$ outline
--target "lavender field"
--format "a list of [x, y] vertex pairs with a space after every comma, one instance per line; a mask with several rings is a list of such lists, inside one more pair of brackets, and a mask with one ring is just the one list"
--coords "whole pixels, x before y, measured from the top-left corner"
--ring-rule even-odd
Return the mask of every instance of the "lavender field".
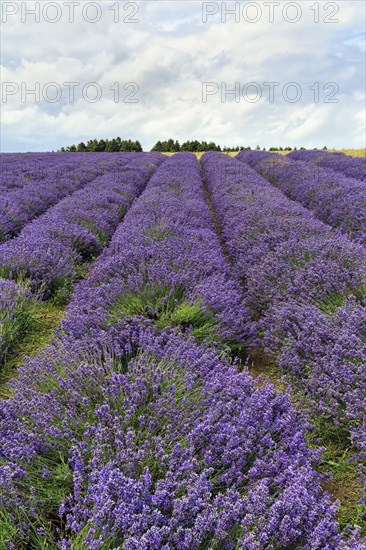
[[366, 550], [366, 162], [340, 154], [316, 151], [296, 151], [286, 157], [263, 151], [241, 151], [235, 158], [219, 152], [205, 152], [199, 160], [193, 153], [34, 153], [1, 155], [0, 208], [0, 549], [125, 550]]

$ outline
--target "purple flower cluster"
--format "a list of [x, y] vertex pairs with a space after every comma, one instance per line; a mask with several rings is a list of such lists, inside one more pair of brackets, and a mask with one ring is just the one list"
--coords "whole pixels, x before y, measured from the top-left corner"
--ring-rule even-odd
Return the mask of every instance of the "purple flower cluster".
[[[0, 153], [0, 192], [2, 196], [9, 190], [22, 188], [25, 184], [31, 180], [35, 180], [39, 181], [45, 178], [47, 174], [54, 172], [56, 167], [60, 165], [61, 156], [49, 153], [26, 153], [22, 154], [16, 153]], [[63, 167], [63, 171], [65, 175], [70, 172], [71, 168], [76, 165], [69, 160], [62, 162]]]
[[253, 151], [243, 151], [237, 156], [238, 160], [246, 162], [290, 198], [297, 201], [314, 212], [319, 219], [336, 228], [353, 239], [365, 245], [366, 241], [366, 182], [354, 179], [329, 169], [318, 163], [311, 164], [306, 162], [297, 161], [277, 154]]
[[[68, 158], [64, 164], [60, 155], [55, 154], [56, 159], [54, 163], [32, 166], [36, 161], [29, 160], [29, 169], [22, 174], [24, 183], [20, 187], [12, 188], [5, 192], [1, 193], [0, 202], [0, 241], [5, 241], [18, 234], [25, 225], [67, 196], [80, 189], [107, 170], [112, 168], [116, 159], [112, 157], [108, 158], [96, 157], [91, 162], [76, 156], [73, 162]], [[6, 163], [2, 175], [3, 185], [7, 183]], [[16, 168], [13, 177], [18, 177]], [[25, 161], [19, 161], [20, 166]], [[12, 179], [8, 184], [12, 185]]]
[[[50, 537], [50, 522], [57, 504], [59, 517], [57, 539], [61, 548], [72, 548], [73, 540], [83, 540], [87, 548], [191, 550], [205, 546], [251, 550], [300, 548], [313, 550], [342, 548], [334, 516], [335, 509], [321, 489], [319, 476], [311, 469], [316, 456], [306, 448], [303, 424], [291, 403], [289, 395], [277, 393], [269, 384], [256, 388], [250, 375], [217, 356], [212, 350], [180, 335], [154, 335], [140, 324], [130, 322], [91, 342], [69, 341], [47, 350], [45, 358], [31, 361], [21, 372], [20, 380], [13, 384], [17, 396], [0, 406], [1, 505], [12, 515], [24, 515], [17, 535], [25, 541], [36, 524]], [[71, 489], [60, 502], [46, 501], [42, 490], [33, 486], [37, 475], [45, 487], [60, 483], [61, 463]]]
[[343, 306], [337, 307], [334, 312], [326, 314], [317, 307], [310, 305], [300, 305], [294, 301], [283, 303], [272, 309], [258, 325], [263, 334], [264, 345], [277, 357], [278, 362], [285, 372], [291, 372], [292, 376], [298, 380], [316, 414], [327, 419], [331, 418], [334, 423], [351, 432], [353, 446], [359, 450], [361, 456], [366, 457], [366, 378], [365, 374], [366, 356], [365, 336], [366, 332], [366, 309], [351, 296]]
[[313, 403], [314, 410], [351, 431], [354, 446], [363, 452], [366, 450], [366, 405], [365, 336], [366, 322], [365, 304], [366, 260], [363, 246], [351, 242], [319, 221], [306, 209], [290, 200], [245, 164], [220, 154], [205, 154], [202, 159], [206, 179], [222, 228], [223, 236], [235, 265], [234, 269], [243, 286], [246, 297], [245, 304], [251, 313], [259, 341], [273, 353], [285, 371], [289, 373]]
[[17, 279], [30, 279], [32, 291], [41, 291], [45, 297], [64, 287], [68, 288], [70, 284], [77, 276], [78, 263], [91, 259], [100, 253], [111, 237], [133, 199], [141, 193], [152, 172], [165, 158], [160, 154], [152, 153], [136, 155], [126, 164], [124, 156], [115, 155], [112, 160], [98, 166], [109, 170], [105, 174], [84, 185], [82, 189], [65, 198], [40, 217], [26, 226], [18, 237], [0, 245], [0, 272], [3, 277]]
[[330, 169], [343, 174], [348, 177], [357, 179], [366, 182], [366, 159], [359, 157], [352, 157], [340, 152], [331, 152], [311, 150], [292, 151], [288, 156], [293, 159], [308, 162], [318, 166]]
[[12, 385], [14, 397], [0, 404], [0, 468], [2, 517], [17, 530], [0, 534], [9, 548], [29, 544], [66, 549], [84, 546], [93, 550], [108, 548], [131, 550], [190, 550], [206, 548], [266, 550], [361, 550], [359, 540], [342, 541], [334, 515], [335, 507], [320, 486], [321, 477], [312, 470], [319, 454], [307, 448], [304, 435], [307, 425], [292, 404], [289, 394], [280, 394], [268, 383], [257, 387], [249, 373], [227, 359], [220, 345], [212, 347], [203, 336], [214, 333], [227, 340], [245, 338], [246, 311], [242, 306], [238, 284], [231, 278], [205, 200], [200, 169], [193, 155], [181, 152], [162, 164], [117, 230], [109, 246], [98, 259], [93, 273], [78, 285], [59, 336], [39, 357], [27, 360]]

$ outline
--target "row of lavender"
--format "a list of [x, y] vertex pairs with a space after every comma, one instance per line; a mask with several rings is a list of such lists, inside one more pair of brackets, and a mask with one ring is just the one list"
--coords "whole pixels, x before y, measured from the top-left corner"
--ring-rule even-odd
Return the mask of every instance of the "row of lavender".
[[94, 272], [77, 287], [58, 338], [40, 357], [28, 361], [13, 384], [14, 398], [0, 404], [0, 476], [2, 484], [0, 530], [3, 544], [73, 548], [141, 550], [192, 550], [200, 548], [277, 549], [359, 549], [362, 541], [342, 542], [329, 498], [321, 489], [319, 477], [311, 467], [318, 457], [305, 446], [305, 423], [292, 406], [289, 395], [276, 392], [268, 383], [256, 388], [250, 375], [225, 358], [222, 348], [235, 341], [237, 346], [247, 341], [247, 315], [237, 283], [232, 279], [216, 236], [203, 192], [201, 172], [193, 155], [180, 153], [163, 163], [115, 233], [110, 245], [97, 260]]
[[354, 243], [316, 219], [308, 210], [290, 200], [245, 164], [220, 154], [208, 153], [202, 159], [207, 183], [222, 225], [223, 235], [235, 265], [235, 270], [245, 289], [245, 304], [250, 312], [259, 343], [274, 354], [282, 368], [296, 380], [317, 414], [350, 431], [353, 445], [365, 458], [366, 454], [366, 356], [365, 339], [366, 317], [365, 301], [366, 285], [366, 260], [363, 246]]
[[[66, 162], [59, 155], [52, 153], [26, 153], [22, 154], [16, 153], [0, 153], [0, 163], [1, 167], [0, 178], [0, 190], [1, 194], [5, 193], [11, 190], [22, 188], [28, 181], [39, 181], [54, 172], [60, 174], [62, 169], [64, 176], [77, 166], [74, 159], [70, 155]], [[80, 162], [80, 157], [77, 158]]]
[[[57, 178], [69, 176], [74, 177], [75, 170], [84, 167], [86, 170], [92, 159], [88, 153], [65, 153], [61, 155], [57, 153], [0, 153], [0, 162], [1, 166], [0, 181], [0, 193], [2, 194], [9, 191], [22, 188], [26, 183], [33, 182], [41, 182], [47, 178], [55, 177]], [[93, 164], [102, 162], [113, 161], [113, 156], [108, 153], [100, 153], [94, 156]], [[135, 153], [126, 153], [122, 156], [126, 164], [130, 161]]]
[[284, 192], [286, 196], [301, 203], [305, 207], [313, 211], [318, 218], [341, 231], [352, 239], [365, 245], [366, 241], [366, 181], [357, 180], [335, 171], [305, 162], [292, 160], [282, 155], [259, 151], [243, 151], [238, 154], [237, 159], [247, 163], [273, 184]]
[[64, 159], [58, 154], [46, 155], [46, 159], [40, 162], [37, 155], [29, 157], [27, 161], [21, 160], [23, 155], [17, 155], [13, 169], [7, 167], [11, 162], [2, 159], [1, 174], [2, 185], [0, 201], [0, 242], [8, 240], [18, 234], [28, 223], [67, 196], [80, 189], [99, 176], [129, 162], [131, 157], [119, 155], [118, 164], [112, 154], [101, 154], [88, 159], [85, 154], [79, 154], [72, 158], [68, 156]]
[[333, 153], [322, 151], [301, 150], [299, 151], [294, 151], [287, 156], [293, 159], [307, 162], [342, 173], [348, 177], [357, 179], [366, 182], [366, 159], [359, 157], [351, 157], [343, 153], [337, 152]]
[[[177, 155], [173, 162], [165, 162], [140, 198], [136, 206], [126, 217], [125, 221], [114, 236], [108, 248], [95, 266], [93, 276], [80, 284], [72, 301], [72, 321], [68, 323], [68, 314], [63, 326], [63, 331], [70, 331], [75, 337], [84, 333], [86, 323], [95, 326], [103, 311], [107, 313], [119, 294], [121, 298], [115, 306], [117, 319], [122, 315], [148, 315], [157, 322], [160, 328], [176, 323], [190, 325], [189, 319], [197, 317], [197, 331], [214, 341], [218, 322], [227, 329], [219, 338], [245, 343], [248, 338], [245, 329], [245, 312], [240, 309], [240, 290], [231, 279], [230, 273], [213, 229], [209, 211], [202, 188], [200, 168], [193, 155]], [[218, 319], [212, 318], [212, 308], [219, 315]], [[185, 177], [178, 177], [179, 169]]]
[[[67, 197], [51, 208], [43, 215], [26, 226], [18, 237], [0, 245], [0, 276], [4, 279], [11, 279], [15, 282], [1, 282], [4, 289], [2, 300], [1, 321], [0, 361], [7, 354], [17, 339], [20, 333], [24, 333], [31, 320], [30, 312], [34, 309], [34, 295], [45, 300], [56, 294], [60, 297], [66, 298], [74, 282], [80, 275], [80, 271], [85, 263], [93, 260], [107, 244], [131, 203], [143, 190], [151, 174], [164, 159], [164, 155], [152, 153], [128, 156], [128, 164], [123, 155], [114, 157], [114, 161], [108, 161], [109, 171], [88, 183], [82, 189]], [[20, 287], [18, 282], [24, 282]]]

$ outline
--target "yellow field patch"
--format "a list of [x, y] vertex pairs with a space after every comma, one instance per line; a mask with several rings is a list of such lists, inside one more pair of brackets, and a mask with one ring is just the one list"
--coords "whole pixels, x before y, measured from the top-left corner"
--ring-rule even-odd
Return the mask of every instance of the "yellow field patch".
[[[334, 152], [342, 152], [350, 156], [355, 157], [362, 157], [366, 158], [366, 150], [365, 148], [363, 149], [342, 149], [340, 150], [330, 149], [327, 151]], [[223, 153], [229, 156], [234, 157], [239, 153], [235, 151], [236, 152], [225, 152]], [[293, 151], [273, 151], [273, 152], [285, 155]], [[201, 152], [196, 152], [192, 153], [195, 154], [197, 158], [198, 159], [202, 158], [200, 157], [205, 153]], [[172, 152], [164, 152], [165, 155], [170, 156], [174, 155], [176, 153]]]

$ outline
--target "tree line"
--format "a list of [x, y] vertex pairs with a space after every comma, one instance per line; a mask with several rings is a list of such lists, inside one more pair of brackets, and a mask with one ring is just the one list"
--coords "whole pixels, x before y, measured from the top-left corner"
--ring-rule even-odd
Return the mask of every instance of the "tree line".
[[177, 140], [169, 139], [164, 141], [157, 141], [155, 145], [153, 146], [152, 151], [171, 152], [187, 151], [194, 152], [203, 152], [211, 150], [218, 151], [222, 150], [220, 146], [213, 142], [200, 141], [196, 140], [186, 141], [182, 144]]
[[134, 141], [130, 139], [123, 140], [119, 137], [115, 138], [103, 140], [105, 139], [98, 140], [94, 139], [87, 141], [87, 143], [81, 142], [77, 145], [72, 145], [65, 147], [61, 147], [60, 152], [142, 152], [143, 150], [141, 144], [138, 140]]
[[[122, 139], [119, 137], [110, 139], [93, 139], [86, 142], [88, 143], [81, 142], [77, 145], [74, 144], [66, 147], [61, 147], [60, 152], [142, 152], [143, 150], [140, 141], [134, 141], [130, 139]], [[207, 141], [189, 140], [182, 143], [171, 138], [163, 141], [157, 141], [151, 150], [156, 151], [173, 153], [182, 151], [197, 152], [215, 151], [230, 152], [238, 152], [244, 150], [251, 150], [251, 146], [236, 146], [232, 147], [226, 146], [221, 146], [212, 141], [208, 142]], [[288, 146], [286, 147], [270, 147], [267, 151], [288, 151], [297, 150], [297, 146], [293, 148]], [[256, 150], [261, 150], [261, 146], [257, 145]], [[322, 150], [328, 150], [325, 145]], [[300, 150], [304, 150], [304, 147], [300, 147]], [[263, 147], [264, 152], [267, 149]]]

